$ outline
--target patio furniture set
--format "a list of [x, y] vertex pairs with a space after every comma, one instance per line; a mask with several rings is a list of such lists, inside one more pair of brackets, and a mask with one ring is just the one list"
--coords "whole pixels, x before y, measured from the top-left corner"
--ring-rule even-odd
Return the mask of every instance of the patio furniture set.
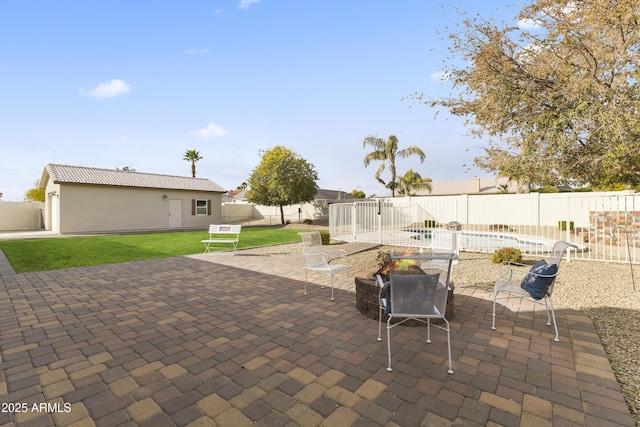
[[[431, 343], [431, 326], [435, 327], [447, 333], [448, 373], [453, 374], [451, 355], [450, 326], [447, 317], [453, 310], [447, 310], [447, 301], [454, 288], [451, 278], [452, 269], [458, 261], [458, 248], [454, 232], [452, 238], [434, 247], [426, 248], [432, 250], [408, 253], [391, 252], [389, 266], [384, 267], [375, 274], [375, 283], [378, 290], [378, 341], [382, 341], [381, 334], [383, 317], [386, 318], [388, 365], [387, 370], [392, 372], [391, 359], [391, 329], [404, 323], [411, 321], [426, 325], [427, 343]], [[513, 295], [528, 299], [538, 304], [544, 304], [547, 315], [547, 325], [554, 325], [555, 335], [554, 341], [559, 341], [552, 296], [561, 261], [566, 251], [578, 247], [565, 241], [557, 241], [551, 249], [548, 262], [543, 259], [530, 266], [508, 261], [504, 270], [495, 282], [493, 291], [492, 330], [496, 330], [496, 303], [500, 294]], [[322, 244], [320, 232], [299, 232], [303, 242], [303, 251], [307, 264], [305, 279], [305, 296], [307, 292], [307, 278], [310, 271], [322, 272], [331, 276], [331, 300], [334, 301], [334, 281], [337, 274], [344, 273], [348, 275], [349, 269], [344, 250], [333, 251]], [[339, 259], [342, 263], [336, 265], [329, 262], [333, 259]], [[349, 282], [348, 293], [352, 289]]]
[[[446, 304], [455, 287], [451, 280], [452, 269], [458, 262], [458, 234], [453, 232], [433, 242], [430, 246], [411, 253], [391, 252], [389, 264], [378, 271], [373, 278], [378, 294], [377, 300], [378, 312], [378, 341], [382, 341], [381, 334], [383, 318], [386, 318], [388, 365], [387, 370], [392, 372], [391, 359], [391, 329], [402, 324], [426, 324], [427, 343], [431, 343], [431, 325], [447, 333], [448, 373], [453, 374], [451, 357], [450, 328], [447, 316], [451, 317], [453, 313], [452, 304]], [[555, 335], [554, 341], [560, 341], [555, 316], [552, 294], [562, 258], [568, 249], [579, 249], [566, 241], [557, 241], [551, 249], [548, 262], [542, 259], [526, 270], [526, 265], [507, 261], [506, 267], [495, 283], [493, 291], [492, 330], [496, 330], [496, 304], [499, 294], [516, 295], [544, 305], [547, 315], [547, 325], [554, 325]], [[322, 243], [321, 233], [315, 232], [299, 232], [303, 242], [303, 251], [306, 262], [304, 292], [306, 296], [309, 272], [323, 272], [321, 287], [327, 273], [331, 279], [331, 301], [335, 300], [334, 293], [335, 275], [344, 274], [349, 278], [349, 268], [344, 250], [330, 248]], [[201, 241], [205, 246], [205, 252], [209, 252], [211, 244], [231, 244], [236, 254], [241, 225], [210, 225], [209, 238]], [[341, 263], [332, 263], [337, 258]], [[347, 292], [351, 292], [350, 281]]]

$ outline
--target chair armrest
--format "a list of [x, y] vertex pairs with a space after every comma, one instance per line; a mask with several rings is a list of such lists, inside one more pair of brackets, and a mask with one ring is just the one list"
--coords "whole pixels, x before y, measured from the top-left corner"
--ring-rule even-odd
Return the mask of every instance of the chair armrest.
[[376, 284], [379, 288], [379, 293], [378, 297], [379, 301], [382, 301], [383, 297], [382, 298], [382, 294], [384, 291], [386, 296], [386, 291], [389, 286], [390, 281], [384, 282], [380, 274], [376, 275]]
[[[521, 281], [529, 270], [523, 269], [531, 266], [525, 264], [509, 261], [507, 261], [504, 269], [500, 275], [495, 282], [512, 282], [512, 280], [517, 280]], [[516, 273], [516, 277], [514, 277], [514, 272]], [[521, 267], [519, 268], [513, 268], [515, 267]]]
[[529, 265], [521, 263], [519, 263], [511, 261], [507, 261], [506, 263], [507, 267], [513, 266], [520, 267], [530, 267]]
[[[558, 275], [558, 271], [554, 274], [548, 275], [537, 273], [530, 270], [531, 266], [526, 264], [518, 263], [510, 261], [506, 263], [506, 267], [497, 279], [496, 282], [507, 282], [518, 283], [523, 281], [525, 277], [529, 275], [537, 277], [548, 278], [552, 278]], [[512, 268], [517, 267], [519, 268]]]
[[513, 269], [508, 266], [507, 267], [503, 269], [501, 273], [496, 280], [496, 282], [510, 282], [512, 278], [513, 274]]
[[346, 250], [342, 249], [336, 249], [323, 247], [323, 251], [329, 258], [329, 260], [332, 260], [340, 258], [345, 264], [346, 262], [346, 257], [347, 255]]

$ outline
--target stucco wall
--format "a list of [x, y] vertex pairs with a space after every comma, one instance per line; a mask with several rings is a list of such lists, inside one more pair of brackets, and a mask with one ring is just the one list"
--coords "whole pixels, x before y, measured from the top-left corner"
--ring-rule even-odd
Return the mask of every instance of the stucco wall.
[[[69, 184], [61, 184], [58, 189], [60, 233], [104, 232], [169, 230], [170, 200], [181, 200], [181, 226], [175, 228], [206, 228], [209, 224], [221, 222], [221, 193], [167, 190]], [[192, 199], [211, 200], [211, 215], [192, 215]]]
[[45, 204], [41, 202], [26, 201], [28, 202], [0, 202], [0, 231], [28, 231], [41, 229], [42, 214]]
[[[281, 220], [280, 207], [256, 205], [245, 202], [236, 202], [234, 203], [225, 203], [223, 207], [223, 222], [238, 222], [246, 220], [250, 220], [263, 219], [270, 224], [280, 224]], [[328, 210], [325, 202], [313, 202], [296, 205], [284, 206], [283, 209], [285, 221], [298, 222], [307, 219], [315, 220], [320, 219], [328, 219]], [[320, 205], [324, 204], [324, 208]]]

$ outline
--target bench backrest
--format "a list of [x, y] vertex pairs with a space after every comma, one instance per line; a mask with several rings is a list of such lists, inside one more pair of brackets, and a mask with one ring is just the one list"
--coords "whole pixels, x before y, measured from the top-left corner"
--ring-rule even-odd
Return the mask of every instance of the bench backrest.
[[241, 231], [241, 225], [226, 225], [222, 224], [224, 225], [210, 225], [209, 228], [209, 234], [239, 234]]

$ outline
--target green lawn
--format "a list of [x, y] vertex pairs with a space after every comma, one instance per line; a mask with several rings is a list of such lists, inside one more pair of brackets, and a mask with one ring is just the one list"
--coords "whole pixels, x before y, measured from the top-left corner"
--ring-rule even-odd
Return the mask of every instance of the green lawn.
[[[205, 247], [200, 241], [208, 237], [207, 231], [194, 231], [192, 232], [180, 232], [79, 237], [0, 241], [0, 247], [17, 273], [50, 270], [160, 258], [202, 253]], [[238, 248], [243, 248], [299, 241], [301, 240], [297, 233], [301, 230], [266, 228], [242, 228]], [[210, 247], [211, 251], [230, 250], [231, 244]]]

